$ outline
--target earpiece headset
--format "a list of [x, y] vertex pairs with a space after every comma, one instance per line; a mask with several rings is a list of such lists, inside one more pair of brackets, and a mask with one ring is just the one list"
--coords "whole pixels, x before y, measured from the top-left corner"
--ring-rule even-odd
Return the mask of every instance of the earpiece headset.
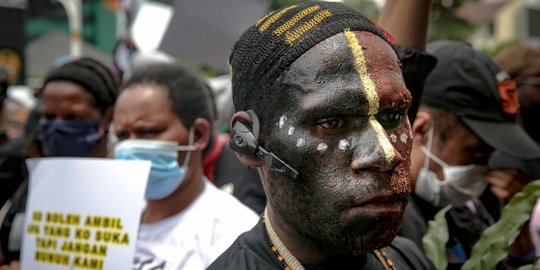
[[289, 177], [296, 179], [298, 175], [298, 171], [269, 151], [260, 146], [258, 140], [260, 127], [258, 117], [251, 109], [247, 111], [251, 116], [253, 126], [253, 130], [252, 130], [242, 122], [238, 121], [234, 124], [231, 135], [230, 146], [234, 151], [247, 156], [256, 156], [264, 160], [270, 167], [272, 169], [282, 173]]

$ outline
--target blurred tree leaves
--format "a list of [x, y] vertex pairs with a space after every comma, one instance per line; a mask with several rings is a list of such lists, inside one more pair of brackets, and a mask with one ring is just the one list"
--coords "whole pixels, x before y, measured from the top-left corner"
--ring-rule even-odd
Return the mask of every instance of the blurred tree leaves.
[[434, 265], [437, 270], [446, 270], [448, 262], [446, 255], [446, 244], [449, 238], [448, 225], [445, 216], [447, 212], [451, 209], [450, 205], [443, 209], [438, 212], [435, 216], [433, 220], [428, 221], [428, 229], [422, 240], [426, 256], [432, 261]]
[[521, 192], [517, 193], [503, 209], [500, 219], [484, 231], [479, 239], [474, 246], [472, 251], [471, 258], [463, 265], [462, 270], [491, 269], [495, 269], [497, 263], [507, 255], [510, 246], [514, 241], [520, 232], [523, 226], [530, 218], [533, 207], [540, 197], [540, 181], [534, 181], [525, 186]]
[[[461, 270], [489, 270], [496, 269], [497, 263], [506, 257], [510, 246], [514, 241], [520, 232], [524, 224], [530, 219], [532, 210], [535, 204], [540, 197], [540, 181], [534, 181], [525, 186], [521, 192], [517, 193], [503, 209], [499, 220], [484, 231], [479, 239], [474, 246], [469, 260], [462, 266]], [[434, 264], [437, 270], [441, 270], [446, 269], [447, 261], [445, 250], [446, 243], [448, 240], [448, 230], [446, 220], [444, 216], [451, 207], [447, 207], [437, 213], [434, 220], [428, 222], [428, 231], [422, 240], [426, 251], [426, 255]], [[518, 268], [521, 270], [529, 270], [536, 269], [535, 263]]]
[[380, 9], [374, 1], [370, 0], [343, 0], [343, 3], [360, 11], [366, 16], [376, 21], [378, 20], [380, 13]]
[[429, 41], [444, 39], [459, 40], [466, 41], [476, 28], [476, 25], [470, 23], [454, 15], [456, 10], [462, 5], [465, 0], [432, 0], [432, 9], [428, 37]]

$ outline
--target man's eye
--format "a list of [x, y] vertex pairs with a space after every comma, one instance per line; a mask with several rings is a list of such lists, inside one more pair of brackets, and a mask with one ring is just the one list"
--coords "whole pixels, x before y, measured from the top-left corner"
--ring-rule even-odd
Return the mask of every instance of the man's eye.
[[325, 129], [338, 129], [344, 126], [345, 122], [341, 119], [337, 118], [328, 118], [326, 119], [322, 119], [318, 121], [317, 120], [317, 125]]
[[138, 131], [140, 137], [147, 138], [158, 136], [162, 131], [163, 130], [155, 129], [143, 129]]
[[87, 117], [83, 116], [85, 115], [75, 114], [67, 114], [64, 118], [64, 120], [69, 120], [82, 121], [87, 120]]
[[391, 129], [396, 128], [403, 122], [404, 116], [404, 112], [400, 111], [387, 111], [377, 115], [377, 118], [385, 128]]
[[43, 115], [42, 113], [42, 118], [48, 120], [52, 120], [56, 118], [56, 115], [51, 113], [44, 113]]
[[129, 134], [126, 132], [116, 132], [115, 135], [118, 140], [121, 141], [129, 138]]

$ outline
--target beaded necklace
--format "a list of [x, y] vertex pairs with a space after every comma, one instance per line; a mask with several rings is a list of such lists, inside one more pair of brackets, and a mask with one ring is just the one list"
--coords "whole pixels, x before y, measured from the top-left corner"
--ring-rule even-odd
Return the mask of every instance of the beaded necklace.
[[[277, 259], [282, 265], [284, 270], [305, 270], [301, 264], [290, 252], [285, 246], [279, 238], [275, 232], [271, 224], [269, 219], [266, 218], [267, 214], [267, 209], [263, 212], [262, 220], [265, 225], [265, 227], [270, 239], [269, 243], [272, 251], [275, 255]], [[373, 250], [373, 252], [379, 260], [386, 270], [396, 270], [395, 266], [391, 260], [382, 249]]]

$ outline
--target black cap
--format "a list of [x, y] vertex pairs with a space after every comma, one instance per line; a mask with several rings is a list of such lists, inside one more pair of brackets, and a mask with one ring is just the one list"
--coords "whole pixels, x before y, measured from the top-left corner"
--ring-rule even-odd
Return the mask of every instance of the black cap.
[[531, 138], [526, 133], [516, 122], [516, 115], [518, 107], [517, 100], [516, 92], [509, 93], [510, 99], [504, 90], [504, 82], [508, 82], [509, 76], [488, 57], [475, 50], [468, 44], [457, 41], [437, 41], [428, 44], [427, 51], [436, 57], [438, 61], [435, 67], [426, 79], [424, 91], [422, 96], [421, 103], [434, 108], [439, 108], [449, 112], [458, 117], [485, 142], [496, 149], [510, 155], [527, 159], [540, 158], [540, 146]]

